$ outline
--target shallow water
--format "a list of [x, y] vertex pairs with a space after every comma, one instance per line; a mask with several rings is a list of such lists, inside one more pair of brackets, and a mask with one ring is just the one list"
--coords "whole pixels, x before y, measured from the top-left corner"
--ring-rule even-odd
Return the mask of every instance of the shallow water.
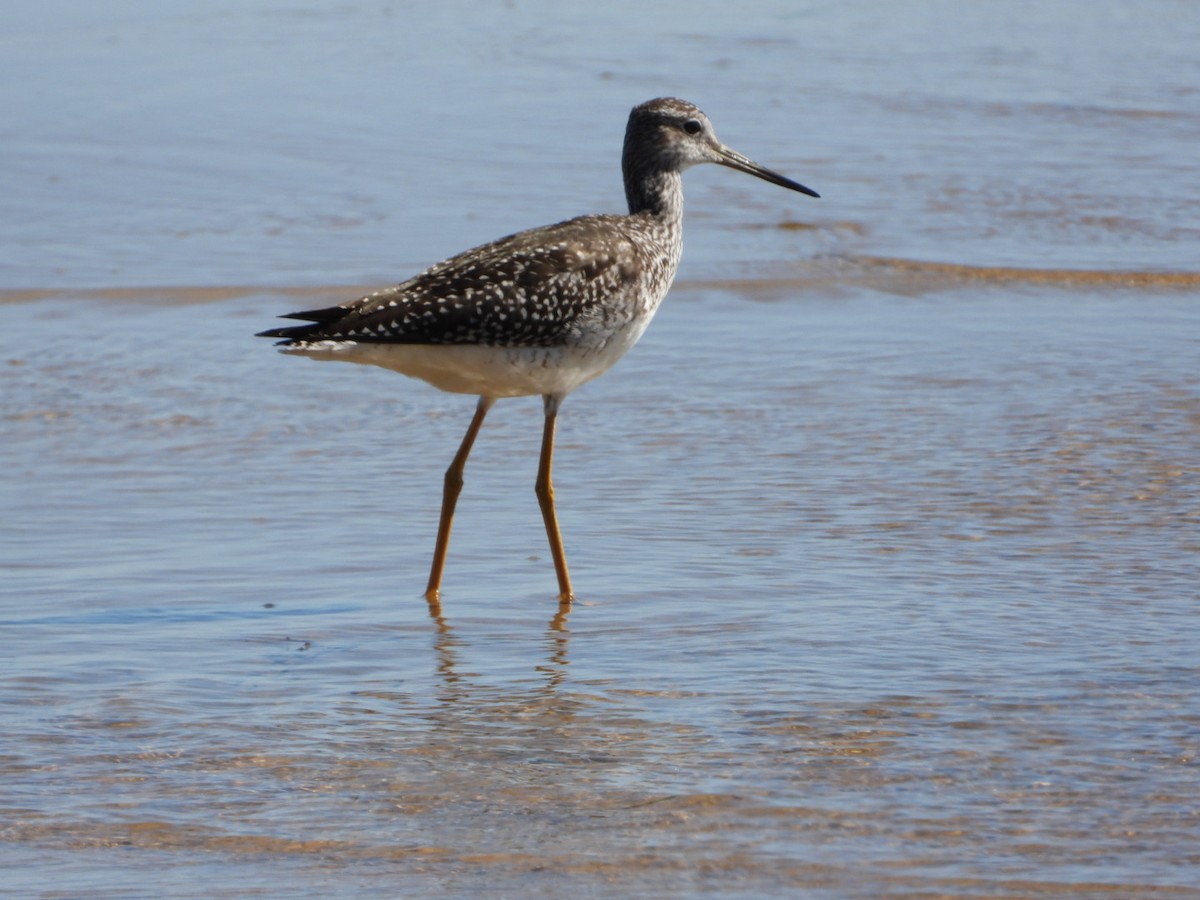
[[[237, 340], [277, 299], [169, 307], [62, 301], [17, 307], [29, 346], [102, 329], [119, 313], [126, 333], [25, 359], [6, 373], [7, 722], [5, 834], [19, 884], [38, 884], [50, 862], [64, 892], [102, 884], [124, 895], [151, 866], [160, 889], [182, 896], [269, 889], [280, 873], [308, 891], [348, 883], [365, 892], [500, 887], [507, 891], [755, 891], [828, 886], [832, 896], [885, 891], [1011, 896], [1191, 885], [1195, 862], [1196, 610], [1200, 395], [1190, 356], [1200, 312], [1190, 298], [975, 290], [901, 299], [872, 292], [762, 303], [708, 290], [681, 290], [622, 369], [576, 395], [563, 413], [557, 488], [580, 603], [560, 614], [531, 489], [540, 411], [534, 401], [498, 405], [469, 467], [441, 608], [432, 617], [421, 598], [443, 467], [470, 412], [470, 401], [411, 389], [386, 373], [248, 355]], [[179, 366], [178, 348], [192, 340], [212, 351]]]
[[[1197, 896], [1197, 585], [1200, 581], [1200, 303], [1195, 261], [1196, 12], [1169, 3], [1088, 5], [934, 5], [895, 21], [879, 3], [781, 6], [756, 21], [708, 7], [683, 26], [655, 10], [632, 35], [613, 6], [569, 20], [519, 5], [481, 13], [473, 26], [404, 8], [232, 6], [17, 15], [5, 39], [3, 104], [19, 130], [5, 146], [2, 316], [3, 629], [0, 857], [14, 896], [620, 895], [1037, 897]], [[730, 144], [824, 193], [814, 202], [723, 171], [688, 172], [688, 244], [679, 283], [639, 347], [610, 374], [568, 398], [561, 417], [554, 483], [579, 602], [561, 610], [533, 492], [541, 404], [506, 400], [491, 413], [469, 465], [439, 608], [422, 599], [444, 471], [473, 405], [381, 371], [284, 359], [248, 336], [281, 312], [331, 301], [504, 231], [620, 203], [615, 154], [628, 105], [667, 92], [700, 101]], [[32, 83], [8, 78], [36, 59], [58, 59]]]

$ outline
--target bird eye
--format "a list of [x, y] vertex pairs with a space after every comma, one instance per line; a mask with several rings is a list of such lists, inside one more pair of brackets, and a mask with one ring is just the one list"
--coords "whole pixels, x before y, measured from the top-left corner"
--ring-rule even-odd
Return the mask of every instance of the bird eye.
[[702, 124], [697, 120], [692, 119], [684, 123], [683, 128], [690, 135], [698, 135], [703, 129]]

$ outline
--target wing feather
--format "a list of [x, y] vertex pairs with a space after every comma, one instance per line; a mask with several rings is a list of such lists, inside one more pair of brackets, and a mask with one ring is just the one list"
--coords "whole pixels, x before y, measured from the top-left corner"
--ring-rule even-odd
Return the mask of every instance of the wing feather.
[[509, 236], [447, 259], [405, 282], [340, 306], [288, 314], [311, 324], [268, 330], [261, 335], [283, 338], [286, 344], [329, 340], [421, 344], [480, 344], [498, 346], [554, 346], [569, 340], [585, 322], [598, 315], [619, 317], [622, 304], [611, 301], [637, 289], [642, 264], [637, 243], [620, 230], [620, 217], [589, 216]]

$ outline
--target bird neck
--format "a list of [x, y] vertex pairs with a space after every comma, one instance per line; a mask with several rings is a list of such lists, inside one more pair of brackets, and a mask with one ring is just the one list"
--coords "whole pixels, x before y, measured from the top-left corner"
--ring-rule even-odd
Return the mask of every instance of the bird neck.
[[683, 205], [682, 179], [680, 171], [652, 171], [640, 170], [635, 166], [625, 165], [625, 190], [630, 214], [648, 213], [656, 218], [672, 223], [677, 223], [682, 219]]

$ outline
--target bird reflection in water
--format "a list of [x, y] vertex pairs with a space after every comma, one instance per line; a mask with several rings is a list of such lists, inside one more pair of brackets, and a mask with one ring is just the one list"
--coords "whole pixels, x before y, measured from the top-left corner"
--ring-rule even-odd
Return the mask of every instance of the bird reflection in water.
[[[427, 597], [428, 609], [434, 628], [434, 649], [437, 660], [437, 672], [448, 692], [440, 699], [453, 703], [463, 697], [468, 677], [459, 672], [459, 652], [466, 644], [455, 632], [444, 614], [440, 600], [435, 597]], [[571, 601], [560, 601], [557, 610], [547, 624], [544, 642], [547, 649], [547, 655], [544, 662], [535, 666], [535, 670], [548, 676], [542, 690], [551, 694], [565, 679], [569, 660], [568, 656], [570, 633], [568, 621], [572, 606]]]

